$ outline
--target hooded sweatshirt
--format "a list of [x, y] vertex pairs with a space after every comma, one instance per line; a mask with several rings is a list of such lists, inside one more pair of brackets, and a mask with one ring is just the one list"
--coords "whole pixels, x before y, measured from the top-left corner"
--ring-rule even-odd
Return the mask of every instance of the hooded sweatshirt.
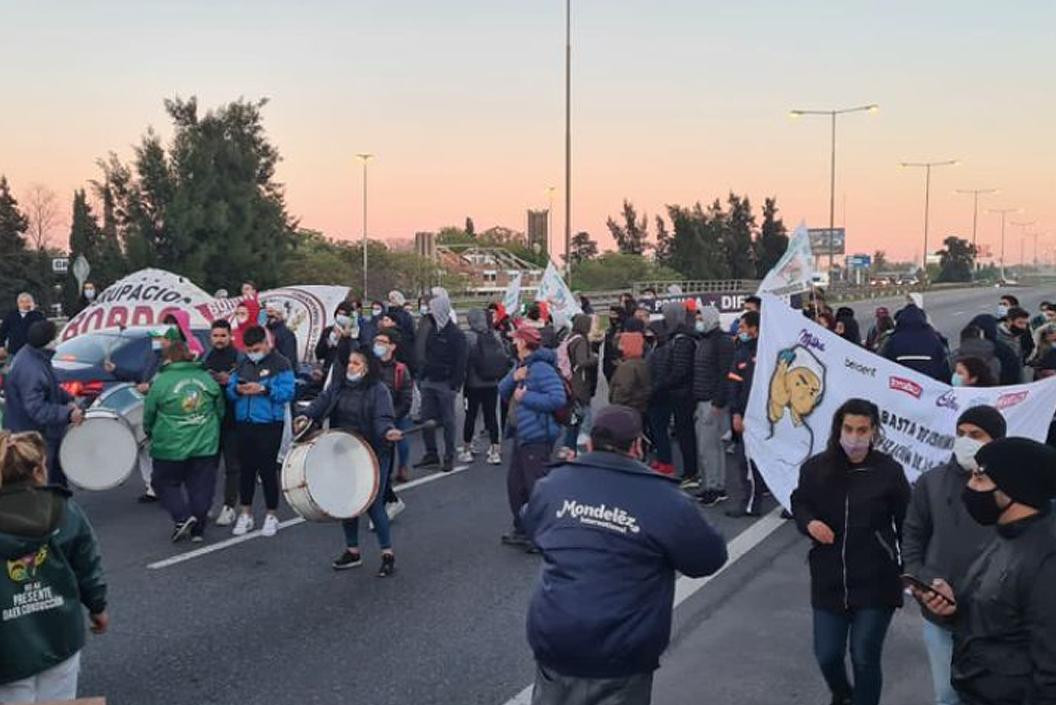
[[[470, 309], [467, 315], [467, 320], [470, 330], [465, 333], [467, 354], [466, 379], [466, 387], [475, 389], [484, 388], [496, 388], [501, 377], [487, 380], [480, 371], [492, 368], [509, 369], [511, 359], [496, 331], [489, 328], [486, 312], [482, 309]], [[489, 359], [493, 357], [502, 359]]]
[[610, 383], [610, 403], [628, 406], [644, 414], [648, 407], [652, 385], [648, 365], [643, 358], [645, 343], [643, 334], [639, 332], [624, 332], [618, 336], [618, 346], [621, 356]]
[[571, 383], [575, 400], [581, 404], [589, 404], [596, 390], [598, 358], [589, 339], [592, 322], [591, 316], [584, 314], [579, 314], [573, 317], [572, 326], [572, 331], [568, 339], [567, 351], [572, 371], [572, 378]]
[[944, 383], [949, 383], [951, 375], [947, 351], [936, 331], [927, 323], [924, 312], [911, 303], [899, 312], [895, 329], [882, 352], [883, 357]]
[[704, 331], [698, 340], [695, 352], [692, 389], [695, 402], [710, 402], [715, 408], [724, 408], [727, 404], [728, 391], [727, 378], [732, 365], [734, 353], [734, 345], [729, 336], [719, 329], [719, 311], [713, 307], [709, 306], [701, 309], [700, 316], [703, 322]]
[[1000, 363], [1000, 377], [999, 381], [1001, 385], [1013, 385], [1022, 383], [1023, 371], [1022, 366], [1014, 351], [1003, 342], [999, 340], [997, 335], [998, 323], [997, 319], [989, 314], [980, 314], [971, 320], [970, 324], [982, 329], [985, 339], [994, 344], [994, 352]]
[[466, 338], [453, 319], [450, 300], [445, 293], [433, 297], [429, 303], [431, 325], [423, 324], [421, 332], [425, 336], [424, 340], [418, 339], [421, 352], [419, 379], [424, 383], [447, 385], [453, 390], [461, 388], [465, 382], [467, 357]]
[[5, 575], [0, 576], [0, 621], [3, 637], [0, 641], [0, 685], [36, 675], [65, 661], [81, 650], [85, 642], [85, 623], [81, 605], [94, 615], [105, 610], [107, 590], [96, 539], [86, 516], [67, 491], [57, 487], [34, 487], [24, 482], [0, 487], [0, 558], [5, 564]]
[[690, 399], [692, 395], [692, 389], [695, 342], [686, 323], [686, 312], [682, 303], [670, 302], [662, 306], [664, 339], [650, 357], [649, 364], [652, 377], [652, 392], [654, 398], [675, 401]]

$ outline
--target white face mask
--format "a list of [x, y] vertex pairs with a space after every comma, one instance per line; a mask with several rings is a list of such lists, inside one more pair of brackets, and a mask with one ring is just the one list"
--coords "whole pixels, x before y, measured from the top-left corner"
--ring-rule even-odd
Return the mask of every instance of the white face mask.
[[966, 471], [977, 471], [979, 467], [976, 461], [975, 457], [978, 452], [985, 444], [979, 440], [973, 439], [967, 436], [958, 436], [955, 440], [953, 448], [954, 455], [959, 465]]
[[356, 383], [360, 381], [364, 377], [363, 373], [356, 373], [346, 372], [346, 380], [351, 383]]
[[84, 295], [86, 299], [91, 300], [95, 298], [96, 293], [94, 289], [90, 289], [86, 288], [84, 291]]

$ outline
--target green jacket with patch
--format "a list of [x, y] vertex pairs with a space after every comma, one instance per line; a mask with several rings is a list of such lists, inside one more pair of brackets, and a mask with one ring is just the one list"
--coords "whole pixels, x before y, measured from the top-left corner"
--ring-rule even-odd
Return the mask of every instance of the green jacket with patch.
[[84, 647], [86, 631], [82, 604], [93, 615], [106, 609], [106, 585], [96, 539], [91, 526], [80, 507], [71, 499], [68, 491], [57, 487], [34, 487], [24, 482], [0, 487], [0, 559], [3, 563], [3, 572], [0, 576], [0, 685], [36, 675], [69, 659]]
[[189, 458], [216, 455], [219, 449], [220, 426], [225, 412], [225, 402], [222, 390], [198, 362], [173, 362], [162, 367], [155, 379], [145, 400], [143, 426], [151, 441], [151, 456], [158, 460], [181, 461]]

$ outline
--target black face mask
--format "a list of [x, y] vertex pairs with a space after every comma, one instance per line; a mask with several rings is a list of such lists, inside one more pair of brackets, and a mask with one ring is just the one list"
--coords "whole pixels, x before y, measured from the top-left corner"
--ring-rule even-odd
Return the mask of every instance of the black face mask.
[[988, 491], [978, 491], [966, 486], [962, 492], [962, 501], [969, 515], [980, 525], [989, 526], [996, 524], [1004, 510], [996, 504], [996, 488]]

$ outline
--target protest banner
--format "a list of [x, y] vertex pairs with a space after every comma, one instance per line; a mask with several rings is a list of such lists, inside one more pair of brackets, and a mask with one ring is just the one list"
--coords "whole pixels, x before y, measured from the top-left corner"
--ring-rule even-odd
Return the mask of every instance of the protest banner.
[[536, 293], [535, 301], [546, 301], [550, 307], [550, 312], [554, 319], [555, 325], [559, 326], [572, 320], [573, 316], [582, 313], [582, 309], [578, 302], [559, 273], [553, 262], [549, 262]]
[[879, 449], [899, 461], [911, 482], [927, 469], [947, 462], [951, 458], [957, 419], [966, 409], [979, 405], [993, 405], [1005, 415], [1009, 434], [1044, 441], [1056, 409], [1056, 378], [1027, 385], [985, 388], [952, 387], [879, 356], [844, 339], [803, 317], [774, 295], [763, 296], [762, 317], [753, 385], [745, 418], [745, 440], [747, 455], [756, 463], [774, 497], [787, 508], [803, 461], [825, 450], [835, 410], [852, 396], [877, 403], [881, 417]]
[[811, 247], [810, 236], [805, 224], [801, 223], [793, 233], [785, 253], [768, 273], [760, 285], [757, 295], [769, 294], [786, 298], [792, 295], [808, 291], [812, 288], [814, 273], [814, 260]]
[[514, 317], [518, 315], [520, 311], [520, 300], [523, 272], [518, 271], [508, 284], [505, 291], [503, 299], [503, 305], [507, 315]]

